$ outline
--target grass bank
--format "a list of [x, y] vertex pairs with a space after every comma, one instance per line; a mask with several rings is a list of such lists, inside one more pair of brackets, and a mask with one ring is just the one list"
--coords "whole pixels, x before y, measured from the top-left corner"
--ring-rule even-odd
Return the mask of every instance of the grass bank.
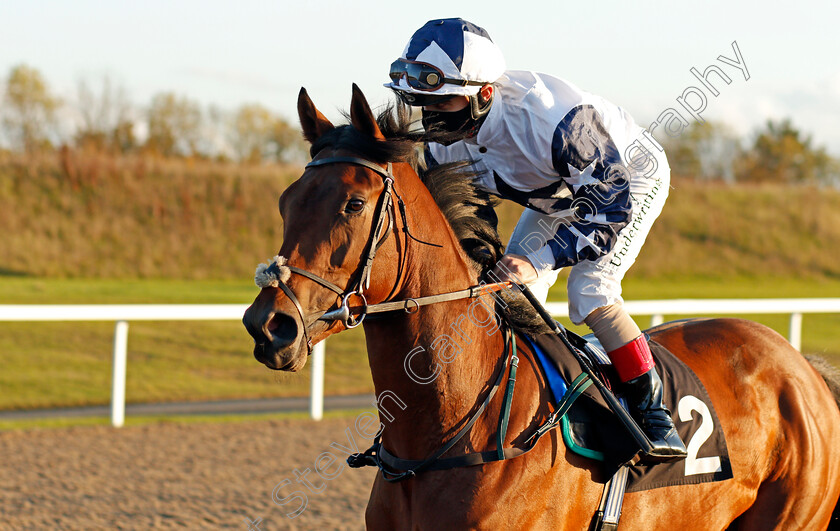
[[4, 236], [0, 244], [0, 275], [15, 276], [110, 278], [240, 278], [279, 249], [283, 225], [277, 211], [277, 198], [288, 183], [300, 174], [298, 168], [279, 166], [239, 166], [206, 161], [165, 160], [148, 156], [112, 157], [101, 154], [67, 151], [33, 157], [0, 154], [0, 226], [4, 227]]
[[[301, 174], [300, 168], [285, 166], [240, 166], [207, 161], [168, 160], [139, 155], [116, 157], [68, 150], [34, 157], [0, 153], [0, 225], [5, 231], [0, 243], [0, 275], [79, 278], [248, 279], [257, 264], [274, 254], [281, 244], [282, 225], [276, 201], [286, 186]], [[656, 279], [695, 277], [773, 277], [840, 279], [840, 262], [835, 258], [840, 241], [840, 191], [801, 186], [703, 184], [678, 180], [673, 186], [667, 203], [633, 271], [634, 277]], [[506, 202], [499, 209], [503, 237], [509, 234], [521, 208]]]

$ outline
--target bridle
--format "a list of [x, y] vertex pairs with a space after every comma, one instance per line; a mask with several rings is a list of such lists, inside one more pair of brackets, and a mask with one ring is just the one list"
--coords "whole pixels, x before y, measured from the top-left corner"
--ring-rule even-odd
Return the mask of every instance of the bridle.
[[[396, 482], [415, 477], [417, 473], [426, 470], [441, 470], [476, 465], [515, 458], [531, 451], [542, 436], [556, 426], [574, 402], [592, 382], [585, 372], [575, 379], [559, 403], [555, 412], [526, 441], [521, 448], [503, 448], [511, 406], [519, 358], [516, 352], [516, 337], [511, 327], [507, 327], [502, 365], [497, 376], [483, 402], [459, 431], [428, 458], [421, 460], [401, 459], [389, 453], [382, 445], [379, 435], [368, 450], [350, 455], [347, 460], [350, 467], [377, 466], [386, 482]], [[483, 283], [458, 291], [368, 305], [362, 290], [369, 287], [371, 267], [377, 251], [382, 245], [393, 227], [395, 214], [389, 216], [389, 208], [393, 210], [394, 201], [392, 195], [396, 197], [406, 237], [427, 245], [442, 246], [417, 239], [409, 231], [404, 202], [394, 188], [394, 177], [390, 161], [385, 168], [359, 157], [335, 156], [313, 160], [305, 168], [341, 163], [357, 165], [369, 169], [382, 177], [384, 188], [377, 202], [371, 233], [361, 262], [362, 268], [358, 278], [344, 289], [325, 279], [308, 271], [292, 266], [273, 263], [262, 272], [273, 274], [278, 286], [292, 301], [301, 319], [309, 353], [312, 347], [305, 314], [294, 292], [281, 278], [280, 268], [285, 267], [291, 272], [305, 277], [338, 294], [341, 301], [336, 309], [321, 312], [316, 321], [342, 321], [347, 328], [354, 328], [362, 323], [368, 315], [401, 310], [407, 313], [416, 313], [421, 306], [460, 299], [473, 298], [515, 286], [510, 282]], [[496, 437], [496, 450], [475, 453], [447, 458], [441, 457], [462, 439], [482, 414], [500, 387], [505, 388]], [[354, 317], [348, 302], [353, 295], [362, 299], [359, 317]], [[406, 254], [405, 247], [401, 253], [400, 264], [395, 285], [386, 299], [391, 297], [399, 285]], [[386, 214], [390, 218], [386, 234], [382, 236]], [[507, 374], [507, 385], [501, 385]]]
[[[277, 285], [293, 303], [301, 320], [308, 350], [312, 348], [307, 316], [294, 292], [281, 278], [280, 267], [287, 268], [290, 272], [307, 278], [336, 293], [341, 301], [335, 309], [314, 313], [317, 317], [312, 321], [342, 322], [346, 328], [354, 328], [360, 325], [368, 315], [402, 310], [407, 313], [416, 313], [421, 306], [466, 298], [476, 298], [485, 294], [509, 288], [511, 282], [486, 283], [453, 292], [368, 305], [364, 292], [369, 286], [373, 261], [379, 248], [383, 245], [392, 230], [396, 213], [394, 197], [399, 210], [406, 237], [430, 246], [443, 247], [440, 245], [423, 241], [413, 236], [409, 230], [405, 204], [395, 189], [392, 163], [388, 162], [384, 168], [378, 164], [362, 158], [349, 156], [335, 156], [312, 160], [305, 168], [344, 163], [361, 166], [370, 170], [382, 177], [384, 187], [376, 205], [371, 232], [361, 262], [362, 268], [355, 281], [350, 281], [344, 289], [318, 275], [294, 266], [272, 263], [263, 273], [274, 276]], [[392, 296], [399, 285], [407, 252], [403, 249], [399, 262], [397, 280], [386, 300]], [[361, 298], [361, 306], [350, 308], [351, 297]], [[389, 221], [383, 237], [386, 215]], [[354, 310], [359, 312], [358, 318], [353, 316]]]

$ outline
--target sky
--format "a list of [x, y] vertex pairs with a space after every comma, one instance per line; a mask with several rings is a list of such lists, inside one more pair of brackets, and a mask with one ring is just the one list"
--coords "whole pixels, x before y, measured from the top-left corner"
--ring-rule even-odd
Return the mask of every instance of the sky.
[[[349, 107], [352, 82], [359, 85], [373, 106], [385, 105], [393, 96], [384, 86], [391, 61], [398, 57], [413, 32], [432, 18], [462, 17], [484, 28], [503, 51], [509, 69], [533, 70], [558, 76], [626, 108], [644, 128], [670, 107], [692, 121], [691, 115], [676, 101], [687, 89], [686, 103], [699, 108], [702, 102], [691, 86], [705, 94], [706, 103], [700, 118], [728, 123], [735, 133], [748, 137], [768, 119], [788, 119], [836, 156], [840, 154], [840, 39], [836, 25], [840, 8], [835, 2], [810, 0], [798, 3], [713, 1], [702, 2], [620, 1], [589, 2], [488, 0], [455, 4], [451, 1], [401, 2], [373, 0], [255, 1], [147, 1], [141, 2], [0, 0], [0, 81], [4, 81], [13, 66], [24, 63], [39, 70], [62, 100], [73, 102], [80, 79], [96, 87], [105, 75], [125, 89], [130, 100], [139, 107], [148, 105], [155, 93], [171, 91], [202, 103], [230, 110], [246, 103], [260, 103], [295, 123], [297, 94], [304, 86], [319, 109], [336, 123], [342, 121], [340, 111]], [[709, 78], [720, 94], [714, 96], [689, 72], [692, 67], [701, 72], [716, 64], [732, 80], [728, 85], [713, 74]], [[735, 61], [734, 41], [750, 76], [718, 59], [720, 55]]]

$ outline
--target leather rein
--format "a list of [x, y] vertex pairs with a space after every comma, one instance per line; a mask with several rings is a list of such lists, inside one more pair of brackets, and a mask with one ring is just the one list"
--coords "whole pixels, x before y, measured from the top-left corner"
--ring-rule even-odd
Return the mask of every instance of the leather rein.
[[[350, 467], [377, 466], [386, 482], [397, 482], [414, 477], [421, 471], [442, 470], [477, 465], [519, 457], [532, 450], [543, 435], [556, 427], [571, 405], [592, 382], [585, 373], [573, 382], [553, 413], [525, 442], [520, 448], [504, 447], [519, 358], [516, 352], [516, 335], [508, 325], [506, 329], [502, 366], [483, 402], [460, 430], [428, 458], [421, 460], [405, 460], [391, 454], [384, 448], [378, 435], [367, 451], [350, 455], [347, 460]], [[312, 347], [305, 313], [294, 292], [281, 278], [280, 267], [286, 268], [292, 273], [305, 277], [334, 292], [339, 296], [340, 302], [335, 309], [316, 313], [317, 317], [314, 321], [340, 321], [349, 329], [360, 325], [368, 315], [399, 311], [415, 314], [422, 306], [461, 299], [474, 298], [516, 286], [510, 282], [484, 283], [457, 291], [387, 302], [397, 289], [407, 253], [402, 251], [396, 284], [384, 303], [368, 304], [362, 292], [369, 287], [372, 264], [377, 251], [383, 245], [392, 230], [396, 214], [392, 195], [396, 197], [406, 237], [427, 245], [442, 247], [416, 238], [409, 232], [404, 202], [394, 188], [394, 179], [391, 162], [384, 168], [370, 161], [358, 157], [336, 156], [316, 160], [307, 164], [306, 168], [342, 163], [357, 165], [368, 169], [383, 177], [384, 188], [377, 203], [371, 234], [361, 261], [362, 269], [355, 282], [350, 281], [344, 289], [318, 275], [296, 267], [274, 262], [264, 272], [274, 276], [278, 286], [294, 304], [303, 324], [309, 354]], [[470, 430], [501, 386], [507, 373], [507, 381], [496, 434], [496, 450], [444, 458], [444, 454], [454, 447]], [[350, 300], [354, 295], [362, 300], [362, 306], [350, 307]], [[386, 215], [390, 220], [383, 236]]]
[[[432, 304], [468, 298], [476, 298], [486, 294], [510, 288], [511, 282], [484, 283], [457, 291], [421, 297], [392, 301], [387, 301], [397, 289], [407, 253], [402, 251], [399, 262], [398, 277], [394, 287], [384, 303], [368, 304], [363, 291], [369, 287], [371, 270], [377, 250], [384, 244], [392, 230], [396, 213], [394, 196], [400, 213], [406, 237], [430, 246], [441, 247], [441, 245], [422, 241], [412, 235], [408, 227], [405, 204], [394, 188], [393, 164], [388, 162], [385, 168], [366, 159], [347, 156], [335, 156], [311, 161], [305, 168], [344, 163], [365, 167], [382, 177], [384, 188], [377, 202], [370, 236], [360, 263], [362, 268], [355, 282], [351, 280], [344, 289], [318, 275], [293, 266], [273, 263], [265, 270], [266, 274], [273, 275], [277, 285], [293, 303], [301, 320], [308, 350], [310, 354], [312, 346], [309, 331], [310, 326], [318, 321], [341, 321], [346, 328], [354, 328], [360, 325], [368, 315], [378, 314], [402, 310], [407, 313], [416, 313], [420, 307]], [[307, 316], [294, 292], [281, 278], [280, 267], [286, 268], [292, 273], [305, 277], [336, 293], [340, 301], [335, 309], [315, 313]], [[353, 297], [361, 299], [361, 306], [349, 306]], [[387, 229], [384, 224], [387, 215], [388, 220]]]

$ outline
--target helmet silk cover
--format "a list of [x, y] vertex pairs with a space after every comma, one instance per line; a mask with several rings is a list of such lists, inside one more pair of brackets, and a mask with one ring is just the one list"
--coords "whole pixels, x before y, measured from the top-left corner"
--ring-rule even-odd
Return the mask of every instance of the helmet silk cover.
[[[505, 71], [505, 63], [501, 51], [491, 39], [485, 30], [461, 18], [431, 20], [414, 33], [401, 55], [402, 59], [427, 63], [440, 69], [446, 78], [491, 83], [497, 80]], [[402, 77], [398, 81], [385, 84], [386, 87], [405, 92], [441, 95], [475, 95], [481, 87], [475, 85], [461, 86], [446, 82], [434, 91], [420, 91], [408, 85], [406, 78]]]

